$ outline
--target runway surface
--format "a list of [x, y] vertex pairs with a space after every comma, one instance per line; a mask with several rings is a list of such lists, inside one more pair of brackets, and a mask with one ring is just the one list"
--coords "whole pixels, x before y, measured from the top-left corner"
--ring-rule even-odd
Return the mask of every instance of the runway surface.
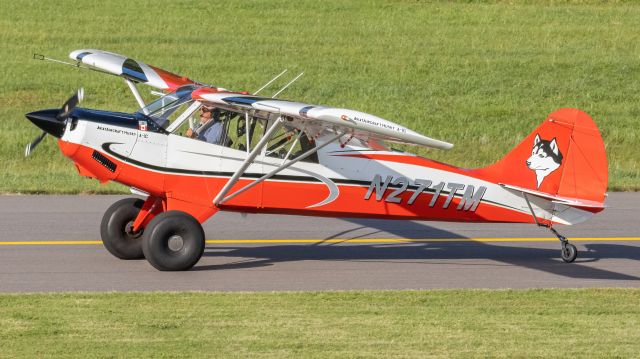
[[226, 291], [384, 289], [465, 288], [616, 287], [640, 287], [640, 193], [611, 193], [607, 203], [609, 208], [588, 222], [572, 227], [557, 227], [577, 246], [580, 253], [575, 263], [567, 264], [560, 260], [559, 242], [547, 230], [531, 225], [497, 224], [465, 224], [455, 223], [325, 218], [227, 213], [218, 213], [204, 225], [208, 245], [203, 258], [192, 271], [178, 273], [158, 272], [145, 261], [122, 261], [111, 256], [99, 243], [99, 226], [104, 209], [123, 196], [0, 196], [0, 292], [205, 290]]

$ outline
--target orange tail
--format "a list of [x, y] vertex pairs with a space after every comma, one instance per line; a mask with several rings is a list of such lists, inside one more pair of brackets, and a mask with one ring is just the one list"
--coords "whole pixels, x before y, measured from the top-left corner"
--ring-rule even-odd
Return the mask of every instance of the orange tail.
[[593, 120], [585, 113], [577, 109], [565, 108], [551, 113], [546, 120], [500, 161], [488, 167], [476, 170], [478, 174], [504, 184], [543, 193], [553, 197], [575, 200], [582, 203], [603, 204], [608, 183], [608, 168], [604, 144], [599, 131]]

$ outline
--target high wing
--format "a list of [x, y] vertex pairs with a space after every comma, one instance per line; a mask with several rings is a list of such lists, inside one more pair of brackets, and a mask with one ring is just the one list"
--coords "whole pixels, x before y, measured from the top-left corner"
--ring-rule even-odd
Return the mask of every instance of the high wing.
[[93, 69], [110, 74], [122, 77], [125, 79], [138, 83], [142, 83], [164, 91], [172, 91], [181, 86], [198, 83], [190, 79], [146, 64], [126, 57], [122, 55], [100, 50], [90, 49], [82, 49], [71, 52], [69, 56], [72, 59]]
[[192, 84], [201, 85], [202, 88], [193, 92], [193, 99], [216, 106], [243, 112], [247, 111], [260, 112], [287, 117], [287, 126], [295, 128], [315, 137], [327, 130], [351, 136], [365, 143], [371, 148], [378, 149], [385, 147], [379, 141], [386, 141], [448, 150], [454, 146], [450, 143], [430, 138], [422, 135], [395, 123], [369, 114], [353, 110], [321, 106], [264, 97], [251, 96], [244, 93], [236, 93], [197, 82], [190, 79], [132, 59], [122, 55], [95, 49], [82, 49], [71, 52], [69, 58], [96, 70], [121, 77], [126, 81], [142, 109], [146, 107], [133, 83], [142, 83], [164, 91], [173, 91], [182, 86]]
[[244, 112], [248, 111], [263, 112], [287, 118], [286, 125], [305, 132], [314, 138], [326, 130], [351, 136], [367, 144], [372, 148], [379, 147], [378, 141], [385, 141], [422, 146], [440, 149], [449, 149], [454, 146], [450, 143], [427, 137], [390, 121], [365, 113], [353, 110], [321, 106], [263, 97], [213, 90], [206, 87], [193, 92], [192, 96], [194, 99], [213, 106]]

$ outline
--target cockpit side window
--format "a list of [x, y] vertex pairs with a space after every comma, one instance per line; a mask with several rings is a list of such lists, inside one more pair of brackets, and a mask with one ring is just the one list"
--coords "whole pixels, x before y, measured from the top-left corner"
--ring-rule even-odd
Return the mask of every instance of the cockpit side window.
[[[186, 136], [245, 152], [253, 150], [267, 130], [269, 114], [259, 113], [249, 116], [245, 113], [199, 103], [192, 100], [191, 93], [196, 87], [192, 86], [183, 86], [173, 93], [168, 94], [148, 105], [145, 109], [145, 116], [152, 119], [160, 126], [175, 134]], [[316, 143], [308, 138], [306, 134], [298, 129], [286, 125], [277, 130], [263, 150], [265, 156], [291, 160], [314, 148]], [[302, 161], [319, 163], [317, 154], [312, 154]]]

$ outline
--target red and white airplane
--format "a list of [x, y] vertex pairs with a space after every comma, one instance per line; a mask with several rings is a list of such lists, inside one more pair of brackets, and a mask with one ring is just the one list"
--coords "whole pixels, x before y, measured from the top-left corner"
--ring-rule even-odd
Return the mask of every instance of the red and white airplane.
[[[205, 240], [201, 224], [220, 210], [230, 211], [321, 216], [477, 222], [535, 223], [551, 229], [562, 243], [561, 258], [570, 263], [577, 257], [577, 249], [552, 228], [557, 224], [571, 225], [582, 222], [603, 209], [608, 179], [606, 153], [600, 133], [592, 119], [580, 110], [568, 108], [557, 110], [500, 161], [485, 168], [464, 169], [388, 148], [387, 143], [393, 142], [446, 150], [452, 147], [450, 143], [430, 138], [390, 121], [358, 111], [283, 100], [272, 97], [256, 96], [275, 78], [253, 94], [232, 91], [200, 83], [120, 55], [98, 50], [77, 50], [69, 54], [75, 65], [123, 77], [141, 107], [135, 114], [112, 112], [75, 107], [83, 99], [81, 90], [61, 108], [32, 112], [25, 116], [45, 132], [27, 147], [27, 155], [47, 133], [57, 137], [61, 152], [73, 161], [80, 174], [103, 182], [115, 181], [131, 187], [132, 192], [146, 195], [146, 200], [132, 198], [118, 201], [107, 210], [101, 223], [101, 234], [105, 247], [119, 259], [145, 258], [158, 270], [187, 270], [197, 263], [203, 253]], [[203, 106], [213, 111], [220, 135], [216, 144], [181, 135], [187, 131], [201, 134], [208, 124], [198, 127], [197, 112]], [[145, 104], [136, 87], [137, 82], [164, 91], [156, 101]]]

